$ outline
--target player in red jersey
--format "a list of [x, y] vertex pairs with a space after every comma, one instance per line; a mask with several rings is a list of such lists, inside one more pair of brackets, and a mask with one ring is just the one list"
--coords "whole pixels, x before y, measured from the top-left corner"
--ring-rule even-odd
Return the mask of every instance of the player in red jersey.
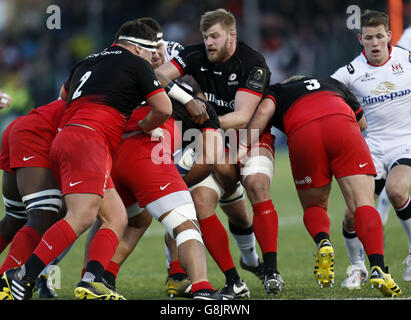
[[[2, 146], [0, 154], [0, 167], [3, 171], [3, 199], [5, 206], [6, 216], [0, 223], [0, 230], [1, 238], [13, 239], [7, 256], [0, 268], [2, 275], [6, 270], [19, 266], [25, 262], [39, 242], [45, 231], [60, 218], [59, 212], [62, 206], [62, 197], [61, 192], [50, 168], [49, 151], [52, 140], [57, 133], [57, 126], [66, 107], [66, 102], [62, 100], [57, 100], [48, 104], [32, 110], [29, 114], [18, 118], [9, 125], [2, 136]], [[43, 289], [40, 291], [40, 296], [47, 296]], [[2, 251], [7, 244], [2, 241]], [[49, 295], [53, 295], [53, 291], [49, 291]]]
[[[303, 77], [297, 77], [292, 80], [270, 86], [270, 89], [247, 127], [249, 130], [257, 129], [261, 132], [268, 124], [272, 124], [286, 133], [292, 172], [297, 191], [304, 213], [304, 225], [317, 245], [316, 262], [314, 270], [315, 277], [321, 287], [333, 285], [334, 279], [334, 252], [330, 239], [330, 221], [327, 213], [328, 199], [333, 175], [335, 176], [348, 207], [355, 213], [355, 229], [364, 246], [369, 259], [371, 270], [370, 284], [376, 285], [385, 296], [396, 296], [401, 294], [401, 290], [388, 273], [381, 273], [385, 270], [384, 259], [382, 224], [378, 213], [374, 207], [374, 185], [373, 178], [376, 173], [368, 147], [361, 133], [366, 127], [366, 122], [360, 105], [353, 94], [340, 82], [332, 78], [318, 79]], [[361, 165], [368, 162], [368, 166]]]
[[[148, 101], [153, 108], [141, 124], [142, 130], [148, 133], [164, 122], [171, 115], [171, 103], [157, 79], [149, 63], [156, 43], [156, 36], [153, 31], [137, 21], [129, 21], [122, 25], [116, 36], [115, 44], [99, 53], [90, 55], [74, 67], [61, 93], [63, 100], [67, 99], [67, 109], [61, 122], [62, 129], [53, 141], [50, 152], [50, 158], [55, 175], [61, 186], [67, 208], [67, 215], [47, 230], [33, 253], [22, 267], [6, 271], [2, 278], [7, 284], [2, 293], [12, 299], [29, 299], [32, 294], [33, 282], [43, 268], [63, 251], [94, 222], [98, 213], [104, 222], [91, 243], [89, 259], [84, 277], [75, 290], [75, 297], [81, 299], [124, 299], [122, 296], [106, 288], [100, 280], [105, 267], [113, 254], [127, 222], [127, 218], [124, 206], [114, 188], [110, 188], [111, 153], [117, 146], [132, 110], [144, 100]], [[12, 281], [20, 286], [11, 286]], [[99, 210], [102, 204], [105, 210]]]

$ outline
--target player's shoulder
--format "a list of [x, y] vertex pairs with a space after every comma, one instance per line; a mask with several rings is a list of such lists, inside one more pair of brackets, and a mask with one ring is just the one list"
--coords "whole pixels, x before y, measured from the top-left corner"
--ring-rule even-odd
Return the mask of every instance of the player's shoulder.
[[238, 57], [246, 64], [254, 66], [265, 66], [266, 62], [264, 57], [261, 53], [254, 49], [249, 46], [243, 42], [242, 41], [238, 41]]
[[392, 49], [392, 56], [396, 57], [400, 59], [404, 60], [404, 59], [411, 63], [411, 51], [408, 50], [404, 48], [396, 46], [393, 46]]

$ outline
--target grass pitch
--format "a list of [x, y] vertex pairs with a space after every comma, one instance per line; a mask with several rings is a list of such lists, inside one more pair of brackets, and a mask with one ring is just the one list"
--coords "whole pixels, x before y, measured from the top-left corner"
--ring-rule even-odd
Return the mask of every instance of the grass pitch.
[[[337, 184], [333, 183], [328, 212], [332, 223], [331, 232], [331, 239], [336, 253], [335, 264], [336, 275], [335, 287], [320, 289], [315, 281], [313, 273], [315, 248], [315, 244], [305, 229], [302, 219], [302, 212], [293, 183], [288, 158], [287, 151], [277, 151], [274, 177], [271, 190], [272, 197], [279, 216], [278, 263], [279, 270], [285, 281], [285, 288], [273, 299], [280, 300], [331, 299], [335, 300], [356, 299], [381, 299], [382, 295], [375, 289], [371, 289], [368, 283], [360, 290], [350, 290], [340, 287], [341, 283], [344, 278], [349, 261], [342, 236], [342, 223], [345, 205]], [[163, 235], [165, 229], [156, 221], [154, 221], [140, 242], [136, 249], [122, 266], [117, 279], [118, 292], [130, 300], [166, 300], [169, 298], [164, 294], [166, 275], [166, 270]], [[402, 275], [404, 268], [402, 262], [408, 253], [407, 238], [392, 208], [390, 216], [384, 229], [385, 239], [385, 261], [389, 268], [391, 274], [403, 291], [401, 298], [409, 299], [411, 295], [411, 283], [402, 281]], [[61, 273], [61, 288], [57, 290], [58, 299], [67, 300], [73, 299], [73, 290], [80, 277], [83, 261], [85, 233], [76, 242], [71, 250], [59, 265]], [[229, 233], [231, 252], [240, 276], [245, 280], [251, 292], [251, 299], [259, 300], [267, 298], [262, 284], [255, 276], [241, 269], [239, 265], [240, 253]], [[209, 279], [213, 286], [221, 289], [224, 285], [225, 279], [212, 258], [208, 256]], [[218, 214], [223, 224], [227, 227], [227, 217], [218, 209]], [[2, 262], [8, 249], [0, 255]], [[37, 293], [33, 293], [33, 299], [37, 299]], [[5, 214], [2, 207], [0, 218]]]

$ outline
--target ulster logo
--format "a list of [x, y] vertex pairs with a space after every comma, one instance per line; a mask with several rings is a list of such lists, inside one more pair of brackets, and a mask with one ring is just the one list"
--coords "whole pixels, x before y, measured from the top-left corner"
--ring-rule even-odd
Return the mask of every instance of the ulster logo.
[[403, 73], [404, 72], [403, 68], [400, 63], [396, 64], [393, 64], [392, 67], [392, 72], [395, 74]]

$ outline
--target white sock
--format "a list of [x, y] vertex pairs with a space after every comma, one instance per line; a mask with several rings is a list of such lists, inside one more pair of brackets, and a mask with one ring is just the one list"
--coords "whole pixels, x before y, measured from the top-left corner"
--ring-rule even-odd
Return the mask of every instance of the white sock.
[[350, 260], [352, 265], [364, 265], [365, 267], [364, 251], [363, 246], [361, 242], [354, 231], [350, 232], [351, 231], [347, 231], [343, 226], [343, 236]]
[[386, 189], [384, 188], [379, 196], [377, 210], [379, 213], [381, 217], [382, 224], [385, 225], [388, 220], [389, 212], [391, 208], [391, 204], [388, 198], [386, 191]]
[[252, 228], [252, 225], [247, 228], [243, 229], [233, 225], [230, 222], [229, 227], [230, 231], [242, 255], [242, 259], [245, 264], [249, 266], [258, 267], [259, 258], [256, 251], [256, 240], [255, 235]]

